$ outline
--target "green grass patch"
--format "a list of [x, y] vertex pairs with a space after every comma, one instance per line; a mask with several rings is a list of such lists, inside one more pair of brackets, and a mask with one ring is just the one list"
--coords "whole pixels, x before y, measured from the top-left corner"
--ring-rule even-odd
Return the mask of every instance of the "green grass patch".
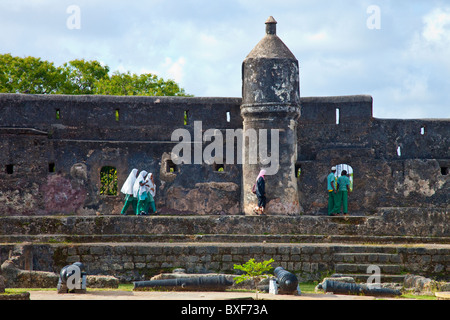
[[437, 300], [437, 297], [433, 295], [423, 295], [407, 294], [403, 294], [399, 297], [402, 298], [412, 299], [419, 300]]

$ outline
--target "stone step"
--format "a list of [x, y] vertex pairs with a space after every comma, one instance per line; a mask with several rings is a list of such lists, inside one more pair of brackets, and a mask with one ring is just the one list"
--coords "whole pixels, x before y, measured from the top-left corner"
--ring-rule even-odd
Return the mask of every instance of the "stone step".
[[[0, 243], [19, 243], [23, 242], [46, 243], [102, 243], [115, 242], [119, 243], [130, 242], [143, 242], [147, 243], [162, 242], [200, 242], [204, 243], [217, 242], [237, 243], [246, 242], [273, 243], [349, 243], [359, 244], [363, 243], [375, 245], [382, 244], [450, 244], [450, 238], [442, 237], [372, 236], [320, 235], [315, 234], [311, 235], [307, 234], [280, 235], [262, 234], [245, 235], [233, 234], [97, 234], [85, 235], [61, 234], [21, 235], [14, 234], [10, 235], [0, 235]], [[373, 251], [369, 245], [362, 253], [359, 247], [344, 250], [353, 252], [340, 253], [342, 262], [370, 262], [373, 260], [381, 262], [385, 261], [387, 257], [367, 257], [363, 255]], [[392, 248], [387, 247], [382, 250], [387, 254], [394, 254]], [[396, 258], [389, 258], [392, 262], [396, 262]], [[360, 256], [356, 255], [360, 252]]]
[[335, 253], [335, 260], [340, 262], [349, 263], [370, 263], [375, 264], [379, 263], [386, 264], [391, 264], [389, 263], [395, 264], [402, 263], [402, 259], [400, 255], [396, 254], [384, 253], [379, 253], [368, 252], [364, 253]]
[[[383, 283], [403, 283], [404, 281], [405, 275], [387, 274], [381, 274], [380, 277], [380, 282]], [[358, 283], [367, 283], [367, 282], [371, 276], [370, 274], [353, 274], [349, 273], [351, 274], [341, 274], [342, 276], [346, 276], [354, 278], [355, 282]], [[373, 278], [371, 278], [369, 283], [372, 283]]]
[[[152, 216], [142, 217], [138, 216], [104, 215], [100, 216], [46, 216], [0, 217], [0, 241], [18, 241], [27, 237], [32, 241], [42, 236], [48, 236], [57, 235], [63, 241], [87, 241], [83, 239], [99, 239], [90, 241], [108, 241], [113, 238], [119, 241], [136, 241], [167, 238], [179, 239], [183, 241], [198, 240], [203, 235], [202, 241], [257, 241], [299, 242], [306, 241], [368, 243], [450, 243], [450, 237], [437, 235], [433, 237], [417, 228], [407, 231], [408, 236], [398, 236], [398, 232], [379, 216], [364, 217], [292, 216]], [[255, 235], [254, 240], [246, 237]]]
[[380, 268], [381, 274], [398, 274], [403, 273], [404, 269], [402, 265], [387, 264], [359, 264], [353, 263], [355, 264], [345, 263], [335, 263], [335, 270], [337, 273], [352, 274], [350, 273], [363, 274], [369, 274], [369, 277], [372, 273], [371, 272], [367, 273], [369, 267], [374, 265]]

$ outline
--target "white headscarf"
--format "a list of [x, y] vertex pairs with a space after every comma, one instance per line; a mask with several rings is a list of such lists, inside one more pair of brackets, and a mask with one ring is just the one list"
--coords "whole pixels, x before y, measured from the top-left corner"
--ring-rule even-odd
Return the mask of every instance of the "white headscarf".
[[131, 172], [126, 180], [123, 185], [121, 189], [121, 191], [122, 193], [132, 195], [133, 193], [133, 188], [138, 170], [134, 168]]
[[140, 173], [134, 184], [133, 189], [133, 193], [134, 197], [138, 198], [138, 194], [141, 195], [144, 193], [145, 189], [145, 187], [141, 187], [139, 182], [143, 182], [146, 175], [148, 174], [147, 171], [144, 170], [140, 172]]
[[257, 178], [256, 179], [257, 182], [259, 178], [262, 177], [264, 178], [265, 173], [266, 175], [266, 170], [262, 169], [264, 170], [260, 170], [260, 172]]
[[156, 191], [156, 186], [152, 180], [153, 175], [154, 174], [150, 173], [147, 175], [146, 182], [148, 182], [149, 187], [148, 188], [147, 186], [148, 190], [152, 196], [153, 197], [155, 197]]

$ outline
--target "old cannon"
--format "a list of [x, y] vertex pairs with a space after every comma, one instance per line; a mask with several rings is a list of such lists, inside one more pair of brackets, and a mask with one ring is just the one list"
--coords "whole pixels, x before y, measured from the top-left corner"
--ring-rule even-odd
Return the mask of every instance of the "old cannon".
[[361, 294], [363, 295], [378, 296], [398, 296], [402, 293], [398, 290], [387, 288], [382, 288], [378, 286], [342, 282], [338, 281], [326, 280], [317, 287], [320, 289], [322, 289], [326, 292], [332, 292], [336, 294], [353, 294], [357, 295]]
[[133, 282], [134, 286], [133, 290], [145, 290], [145, 288], [149, 288], [162, 289], [174, 291], [225, 291], [225, 289], [234, 283], [230, 281], [224, 276], [201, 276], [199, 277], [183, 278], [160, 280], [139, 281]]
[[279, 290], [279, 293], [283, 294], [294, 294], [298, 293], [298, 280], [296, 276], [290, 272], [287, 271], [281, 267], [277, 267], [274, 271], [274, 275], [276, 276]]
[[71, 265], [68, 265], [62, 268], [60, 272], [60, 275], [57, 287], [57, 293], [86, 293], [86, 278], [87, 274], [86, 274], [84, 265], [80, 262], [76, 262]]

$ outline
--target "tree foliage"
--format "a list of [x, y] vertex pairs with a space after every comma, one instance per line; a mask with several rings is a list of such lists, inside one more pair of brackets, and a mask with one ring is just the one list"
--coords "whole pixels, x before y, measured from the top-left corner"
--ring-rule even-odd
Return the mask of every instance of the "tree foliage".
[[29, 57], [23, 58], [13, 57], [9, 54], [0, 55], [0, 92], [7, 93], [22, 93], [45, 94], [59, 93], [65, 78], [61, 69], [54, 66], [53, 62], [44, 61], [39, 58]]
[[172, 80], [165, 81], [152, 74], [143, 74], [139, 75], [127, 73], [114, 72], [111, 77], [102, 79], [97, 82], [94, 92], [95, 94], [110, 95], [134, 95], [157, 96], [169, 96], [186, 95], [182, 89]]
[[110, 80], [108, 74], [109, 70], [109, 66], [103, 66], [97, 61], [73, 60], [64, 64], [62, 68], [65, 80], [63, 89], [61, 93], [66, 94], [95, 94], [98, 81]]
[[32, 57], [14, 57], [10, 54], [2, 54], [0, 58], [0, 93], [57, 94], [69, 94], [73, 95], [86, 94], [115, 95], [173, 96], [190, 96], [172, 80], [165, 80], [149, 73], [140, 75], [127, 73], [114, 72], [111, 76], [109, 66], [103, 66], [99, 61], [73, 60], [65, 63], [61, 66], [57, 67], [51, 62]]
[[256, 262], [253, 258], [241, 265], [234, 265], [234, 269], [240, 270], [245, 272], [245, 273], [235, 278], [235, 283], [239, 283], [246, 280], [252, 280], [256, 291], [256, 301], [258, 298], [258, 294], [257, 283], [263, 278], [270, 277], [266, 274], [273, 269], [271, 263], [275, 261], [272, 259], [266, 261], [260, 262]]

